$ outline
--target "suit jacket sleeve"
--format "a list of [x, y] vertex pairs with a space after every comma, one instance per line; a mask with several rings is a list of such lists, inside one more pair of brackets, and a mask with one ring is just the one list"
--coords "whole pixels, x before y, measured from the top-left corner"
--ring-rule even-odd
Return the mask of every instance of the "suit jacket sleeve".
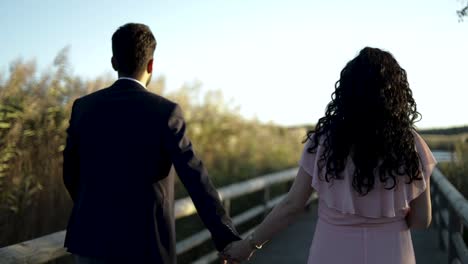
[[201, 160], [195, 154], [190, 141], [186, 135], [186, 126], [180, 106], [176, 105], [167, 122], [168, 127], [165, 140], [165, 145], [171, 156], [175, 168], [178, 175], [188, 192], [204, 224], [211, 233], [216, 248], [219, 251], [223, 250], [229, 243], [240, 239], [240, 238], [224, 208], [219, 198], [219, 195], [210, 180]]
[[78, 142], [78, 137], [76, 133], [76, 117], [77, 99], [73, 104], [71, 116], [68, 129], [66, 131], [67, 135], [65, 148], [63, 152], [63, 179], [65, 186], [69, 193], [73, 201], [75, 201], [78, 189], [79, 175], [79, 160], [77, 144]]

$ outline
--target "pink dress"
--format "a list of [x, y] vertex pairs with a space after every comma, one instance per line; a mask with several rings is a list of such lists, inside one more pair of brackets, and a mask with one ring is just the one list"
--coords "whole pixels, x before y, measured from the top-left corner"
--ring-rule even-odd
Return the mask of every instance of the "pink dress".
[[335, 180], [328, 183], [324, 180], [318, 178], [322, 173], [316, 165], [323, 149], [320, 144], [316, 153], [311, 154], [306, 151], [311, 144], [310, 139], [306, 144], [299, 164], [311, 177], [312, 186], [319, 194], [318, 211], [318, 220], [309, 255], [308, 264], [416, 264], [410, 232], [405, 220], [405, 216], [409, 210], [409, 203], [425, 190], [429, 182], [431, 173], [437, 162], [424, 140], [415, 132], [415, 147], [420, 157], [421, 163], [423, 180], [415, 181], [411, 184], [406, 184], [404, 180], [399, 180], [396, 188], [387, 191], [381, 182], [377, 179], [374, 189], [365, 196], [360, 196], [352, 187], [352, 177], [354, 170], [354, 165], [349, 158], [344, 171], [342, 180]]

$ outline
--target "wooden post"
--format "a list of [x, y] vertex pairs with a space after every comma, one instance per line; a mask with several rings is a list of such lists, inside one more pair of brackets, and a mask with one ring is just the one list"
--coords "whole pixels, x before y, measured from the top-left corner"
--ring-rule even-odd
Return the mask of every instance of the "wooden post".
[[433, 226], [436, 228], [437, 232], [439, 248], [444, 251], [443, 232], [444, 226], [442, 222], [442, 218], [441, 211], [442, 208], [441, 203], [441, 199], [443, 199], [438, 189], [435, 185], [431, 185], [432, 203], [432, 214], [434, 218], [434, 221]]
[[270, 187], [268, 186], [267, 185], [264, 189], [263, 196], [264, 212], [264, 218], [269, 212], [268, 207], [268, 203], [270, 200]]
[[230, 216], [231, 202], [231, 200], [230, 199], [226, 199], [223, 201], [223, 205], [225, 209], [228, 216]]
[[437, 195], [438, 195], [437, 191], [434, 185], [431, 185], [431, 196], [432, 208], [432, 212], [433, 220], [431, 224], [433, 228], [434, 228], [438, 229], [440, 225], [438, 217], [437, 199], [438, 199]]
[[[436, 211], [437, 209], [438, 226], [439, 246], [439, 247], [442, 251], [446, 251], [446, 246], [444, 242], [443, 230], [447, 230], [448, 232], [448, 227], [449, 226], [445, 225], [450, 223], [445, 223], [442, 213], [442, 210], [448, 208], [448, 203], [446, 200], [446, 198], [439, 194], [437, 196], [437, 204]], [[451, 239], [449, 233], [447, 239]]]
[[453, 263], [451, 262], [458, 258], [458, 255], [456, 251], [456, 248], [454, 244], [453, 239], [454, 234], [458, 233], [463, 234], [463, 225], [458, 216], [451, 206], [448, 209], [449, 213], [449, 217], [448, 236], [448, 263]]

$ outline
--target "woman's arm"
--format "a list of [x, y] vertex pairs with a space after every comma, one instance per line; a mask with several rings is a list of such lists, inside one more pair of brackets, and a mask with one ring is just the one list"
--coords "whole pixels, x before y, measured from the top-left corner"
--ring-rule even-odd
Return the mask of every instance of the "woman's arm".
[[428, 228], [431, 222], [432, 216], [431, 210], [432, 210], [431, 204], [430, 191], [430, 181], [427, 182], [426, 190], [420, 195], [416, 198], [410, 202], [410, 210], [406, 217], [406, 222], [407, 220], [408, 227], [412, 228], [421, 229]]
[[252, 239], [255, 244], [262, 245], [269, 241], [275, 234], [281, 231], [286, 227], [290, 225], [304, 209], [305, 206], [313, 191], [311, 184], [312, 177], [301, 167], [298, 172], [297, 176], [290, 190], [285, 198], [272, 210], [258, 227], [254, 233]]
[[255, 248], [250, 244], [254, 244], [260, 246], [267, 242], [277, 233], [284, 229], [293, 222], [304, 208], [313, 191], [311, 184], [311, 176], [304, 170], [300, 168], [292, 186], [286, 197], [272, 210], [258, 227], [252, 236], [250, 241], [245, 240], [234, 242], [222, 253], [224, 258], [236, 260], [228, 263], [235, 263], [250, 258]]

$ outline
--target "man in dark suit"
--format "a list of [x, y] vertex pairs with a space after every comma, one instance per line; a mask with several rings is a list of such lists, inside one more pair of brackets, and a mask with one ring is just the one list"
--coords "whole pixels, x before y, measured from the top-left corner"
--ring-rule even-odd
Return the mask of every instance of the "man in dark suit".
[[74, 204], [68, 225], [65, 246], [82, 263], [176, 263], [174, 204], [174, 168], [192, 199], [202, 220], [211, 233], [216, 248], [220, 251], [232, 242], [240, 239], [224, 209], [201, 161], [195, 154], [190, 141], [186, 135], [186, 127], [181, 109], [177, 104], [146, 90], [153, 71], [153, 56], [156, 45], [156, 40], [148, 27], [141, 24], [125, 24], [112, 35], [112, 66], [118, 73], [119, 79], [111, 86], [78, 99], [74, 102], [64, 151], [63, 178]]

